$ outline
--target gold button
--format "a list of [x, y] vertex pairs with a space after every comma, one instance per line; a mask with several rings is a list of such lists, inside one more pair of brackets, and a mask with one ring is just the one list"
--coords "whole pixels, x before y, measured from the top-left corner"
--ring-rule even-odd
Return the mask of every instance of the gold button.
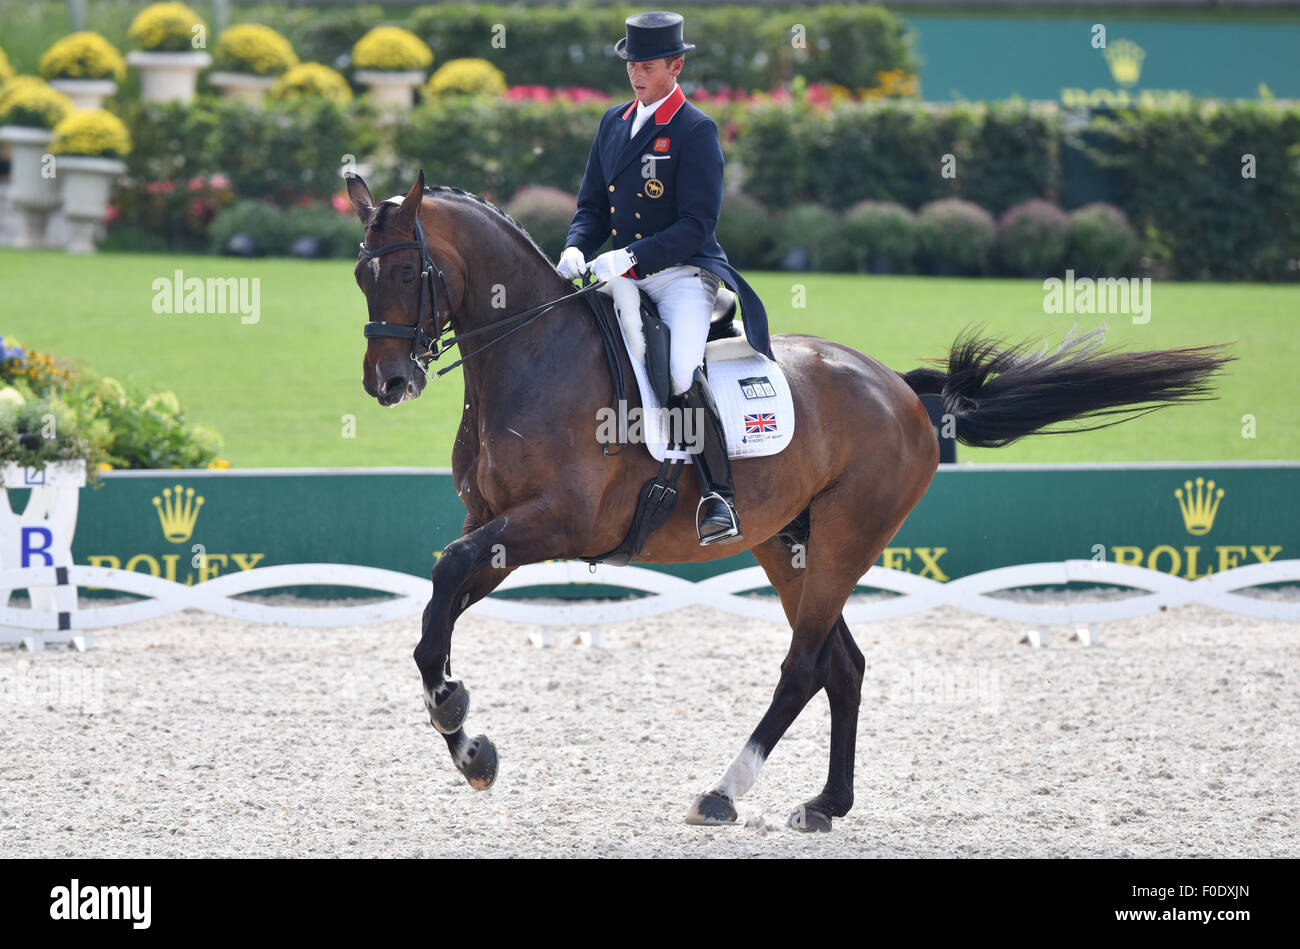
[[608, 187], [610, 192], [614, 192], [615, 190], [615, 186], [612, 185]]
[[642, 193], [639, 192], [635, 195], [638, 197], [643, 197]]
[[615, 212], [615, 208], [614, 206], [610, 206], [610, 213], [614, 213]]
[[643, 236], [639, 233], [638, 233], [634, 235], [636, 239], [639, 239]]
[[635, 212], [635, 217], [638, 219], [642, 218], [640, 217], [642, 216], [638, 213], [640, 212]]
[[618, 233], [616, 229], [612, 229], [611, 233], [612, 233], [613, 236], [617, 236], [617, 232]]

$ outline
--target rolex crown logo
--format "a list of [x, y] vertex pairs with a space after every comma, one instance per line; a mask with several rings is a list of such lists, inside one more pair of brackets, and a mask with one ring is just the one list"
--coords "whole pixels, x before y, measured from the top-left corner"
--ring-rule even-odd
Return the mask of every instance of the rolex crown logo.
[[151, 500], [156, 509], [165, 538], [171, 543], [181, 543], [187, 541], [192, 535], [200, 509], [205, 499], [201, 496], [196, 497], [193, 488], [184, 489], [178, 484], [173, 488], [163, 488], [161, 499], [156, 496]]
[[1144, 50], [1134, 42], [1126, 39], [1120, 39], [1108, 45], [1103, 52], [1114, 80], [1121, 86], [1131, 86], [1137, 83], [1145, 56]]
[[1201, 477], [1196, 477], [1194, 489], [1191, 480], [1186, 481], [1183, 488], [1176, 489], [1174, 493], [1179, 502], [1185, 526], [1189, 533], [1200, 536], [1208, 533], [1211, 529], [1221, 500], [1225, 493], [1223, 488], [1216, 489], [1214, 480], [1207, 481]]

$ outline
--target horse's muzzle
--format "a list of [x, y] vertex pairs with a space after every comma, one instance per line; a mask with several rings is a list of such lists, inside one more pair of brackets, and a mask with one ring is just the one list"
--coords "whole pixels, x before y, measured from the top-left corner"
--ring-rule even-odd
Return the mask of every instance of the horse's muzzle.
[[368, 391], [381, 405], [392, 406], [417, 397], [421, 394], [423, 387], [418, 376], [393, 375], [384, 380], [375, 391]]

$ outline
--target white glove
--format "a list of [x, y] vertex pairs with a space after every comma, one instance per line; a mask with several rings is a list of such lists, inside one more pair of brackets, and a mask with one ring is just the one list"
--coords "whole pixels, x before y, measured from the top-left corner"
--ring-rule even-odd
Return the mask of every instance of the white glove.
[[571, 246], [564, 249], [557, 267], [558, 272], [567, 280], [573, 280], [578, 278], [589, 268], [582, 252], [577, 247]]
[[598, 280], [609, 280], [617, 276], [622, 276], [635, 265], [636, 261], [634, 255], [626, 249], [608, 251], [598, 257], [592, 262], [591, 271]]

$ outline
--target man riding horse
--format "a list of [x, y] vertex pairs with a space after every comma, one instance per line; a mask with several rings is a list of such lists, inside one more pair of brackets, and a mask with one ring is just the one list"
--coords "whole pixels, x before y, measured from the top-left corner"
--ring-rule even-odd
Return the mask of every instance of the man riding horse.
[[[710, 387], [701, 367], [719, 281], [736, 288], [749, 341], [757, 351], [771, 358], [765, 309], [755, 293], [731, 266], [714, 233], [722, 203], [724, 161], [715, 122], [687, 100], [677, 83], [686, 52], [696, 47], [683, 41], [683, 16], [669, 12], [646, 12], [626, 19], [626, 36], [616, 44], [616, 53], [624, 60], [636, 100], [610, 108], [602, 117], [591, 149], [574, 216], [557, 270], [570, 281], [589, 271], [600, 281], [627, 275], [656, 304], [661, 319], [670, 328], [671, 407], [693, 412], [704, 420], [702, 444], [694, 460], [704, 502], [698, 528], [701, 545], [734, 542], [742, 537], [735, 506], [733, 482], [724, 431]], [[588, 262], [587, 258], [612, 237], [613, 249]]]

